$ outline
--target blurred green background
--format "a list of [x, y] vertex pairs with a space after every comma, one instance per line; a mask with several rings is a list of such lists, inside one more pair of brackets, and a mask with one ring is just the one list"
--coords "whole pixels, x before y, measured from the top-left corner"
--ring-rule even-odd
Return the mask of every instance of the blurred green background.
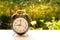
[[12, 29], [11, 22], [11, 15], [13, 14], [18, 10], [26, 10], [27, 14], [29, 14], [30, 18], [31, 16], [30, 21], [30, 29], [33, 30], [60, 30], [60, 0], [0, 0], [0, 29]]

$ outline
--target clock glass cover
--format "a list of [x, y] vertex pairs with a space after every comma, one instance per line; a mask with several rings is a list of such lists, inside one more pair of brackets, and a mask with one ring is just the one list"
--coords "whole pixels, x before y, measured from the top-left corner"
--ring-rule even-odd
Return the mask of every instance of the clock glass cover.
[[13, 23], [13, 30], [18, 33], [23, 33], [27, 31], [28, 29], [28, 25], [29, 27], [27, 20], [24, 20], [26, 19], [19, 17], [21, 18], [16, 18]]

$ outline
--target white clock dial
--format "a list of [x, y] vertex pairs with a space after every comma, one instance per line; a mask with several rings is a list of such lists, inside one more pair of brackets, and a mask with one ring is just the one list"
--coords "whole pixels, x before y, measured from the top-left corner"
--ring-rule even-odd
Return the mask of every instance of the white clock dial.
[[13, 28], [17, 33], [21, 33], [26, 32], [28, 28], [28, 24], [27, 20], [26, 20], [23, 18], [18, 18], [14, 20], [13, 24]]

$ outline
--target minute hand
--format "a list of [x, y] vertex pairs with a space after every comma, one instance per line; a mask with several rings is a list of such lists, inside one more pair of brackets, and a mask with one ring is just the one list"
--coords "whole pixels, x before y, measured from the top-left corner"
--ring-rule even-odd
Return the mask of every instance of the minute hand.
[[21, 25], [21, 19], [20, 21], [20, 27]]

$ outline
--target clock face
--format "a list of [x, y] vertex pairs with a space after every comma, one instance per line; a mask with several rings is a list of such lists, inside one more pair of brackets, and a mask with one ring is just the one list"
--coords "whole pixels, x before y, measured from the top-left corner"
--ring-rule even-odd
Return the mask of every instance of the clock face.
[[22, 33], [26, 32], [28, 28], [28, 24], [27, 20], [26, 20], [23, 18], [18, 18], [16, 19], [15, 19], [13, 23], [13, 27], [14, 31], [18, 33]]

